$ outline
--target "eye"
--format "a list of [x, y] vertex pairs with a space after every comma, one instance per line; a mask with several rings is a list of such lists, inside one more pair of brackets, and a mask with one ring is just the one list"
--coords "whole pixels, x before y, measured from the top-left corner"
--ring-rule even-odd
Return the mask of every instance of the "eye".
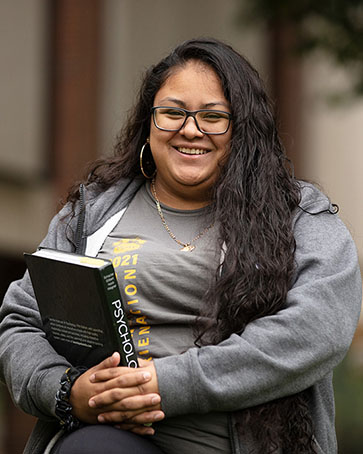
[[173, 109], [167, 108], [169, 109], [161, 109], [160, 112], [162, 115], [166, 115], [170, 117], [179, 118], [183, 117], [185, 116], [184, 112], [177, 109]]
[[205, 112], [200, 112], [201, 117], [203, 120], [212, 121], [227, 120], [229, 119], [229, 115], [227, 113], [218, 111], [203, 111]]

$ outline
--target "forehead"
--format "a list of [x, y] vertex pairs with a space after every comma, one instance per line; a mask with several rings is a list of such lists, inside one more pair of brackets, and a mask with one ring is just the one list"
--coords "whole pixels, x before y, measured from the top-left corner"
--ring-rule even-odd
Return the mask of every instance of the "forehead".
[[220, 101], [227, 102], [224, 96], [221, 81], [213, 68], [203, 62], [196, 60], [190, 60], [184, 65], [173, 68], [171, 72], [156, 94], [155, 99], [160, 100], [164, 97], [172, 96], [173, 97], [180, 97], [180, 99], [193, 99], [197, 96], [200, 100], [211, 101], [211, 98], [216, 101]]

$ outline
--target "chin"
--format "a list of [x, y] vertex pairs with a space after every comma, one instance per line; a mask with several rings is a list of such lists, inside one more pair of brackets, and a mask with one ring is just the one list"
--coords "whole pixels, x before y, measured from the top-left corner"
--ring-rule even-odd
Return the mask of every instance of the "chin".
[[196, 178], [192, 178], [188, 177], [190, 178], [181, 178], [177, 180], [179, 184], [190, 187], [203, 186], [212, 186], [214, 181], [214, 179], [212, 183], [207, 177], [203, 178], [200, 177]]

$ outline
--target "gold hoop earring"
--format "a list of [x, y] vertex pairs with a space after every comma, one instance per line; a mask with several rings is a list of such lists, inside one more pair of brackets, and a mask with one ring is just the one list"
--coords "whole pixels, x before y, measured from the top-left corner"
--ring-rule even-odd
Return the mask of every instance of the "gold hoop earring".
[[147, 140], [143, 146], [142, 147], [140, 153], [140, 168], [143, 175], [146, 179], [151, 179], [155, 176], [156, 172], [156, 168], [154, 171], [152, 175], [147, 175], [144, 169], [143, 164], [143, 156], [144, 150], [147, 144], [148, 146], [149, 144], [149, 139], [147, 139]]

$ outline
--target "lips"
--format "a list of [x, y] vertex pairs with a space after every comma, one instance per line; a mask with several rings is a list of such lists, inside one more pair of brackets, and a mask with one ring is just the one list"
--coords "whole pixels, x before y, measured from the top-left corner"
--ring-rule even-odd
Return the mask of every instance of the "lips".
[[210, 150], [195, 148], [179, 147], [175, 147], [177, 151], [183, 154], [190, 155], [202, 155], [207, 154]]

